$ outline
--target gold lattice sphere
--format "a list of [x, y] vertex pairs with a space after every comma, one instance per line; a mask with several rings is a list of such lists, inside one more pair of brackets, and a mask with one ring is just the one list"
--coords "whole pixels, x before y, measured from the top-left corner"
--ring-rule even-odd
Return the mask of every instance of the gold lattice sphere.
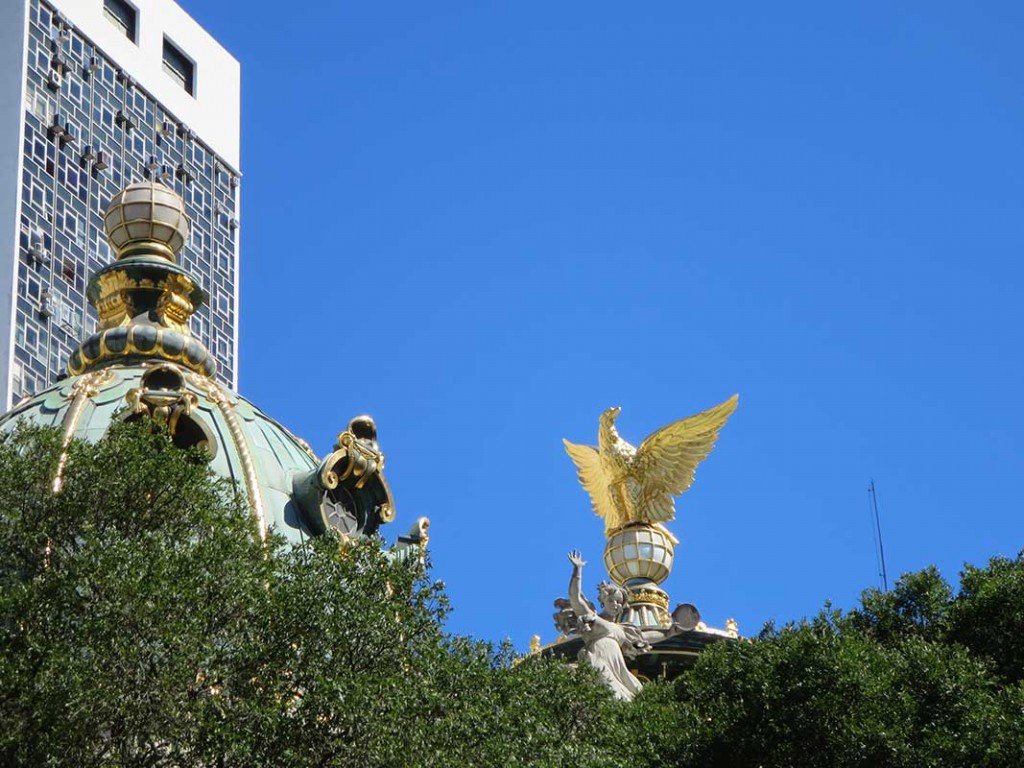
[[671, 536], [659, 526], [640, 524], [635, 524], [622, 529], [608, 538], [604, 554], [604, 560], [608, 573], [615, 582], [621, 585], [633, 579], [643, 579], [652, 581], [657, 584], [665, 580], [671, 572], [674, 554], [674, 546]]
[[104, 217], [104, 228], [108, 238], [120, 258], [138, 251], [155, 252], [173, 260], [175, 255], [183, 246], [189, 235], [189, 224], [182, 199], [171, 189], [157, 182], [147, 181], [129, 185], [113, 198], [107, 208]]

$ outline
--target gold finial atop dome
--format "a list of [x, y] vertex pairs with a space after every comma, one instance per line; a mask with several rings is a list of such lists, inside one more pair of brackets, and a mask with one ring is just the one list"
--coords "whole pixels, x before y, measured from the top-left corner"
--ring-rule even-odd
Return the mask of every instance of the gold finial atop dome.
[[171, 189], [156, 181], [145, 181], [131, 184], [113, 197], [104, 214], [104, 229], [111, 244], [116, 251], [118, 259], [143, 255], [157, 255], [174, 262], [177, 254], [189, 237], [189, 224], [182, 199]]
[[189, 236], [189, 225], [182, 199], [172, 190], [156, 182], [147, 181], [132, 184], [114, 196], [104, 216], [104, 228], [118, 258], [92, 275], [87, 288], [87, 298], [99, 315], [98, 329], [81, 343], [68, 360], [68, 372], [73, 375], [116, 363], [157, 359], [176, 363], [210, 378], [216, 375], [216, 363], [199, 339], [192, 338], [188, 325], [189, 318], [206, 300], [206, 294], [186, 269], [176, 263], [176, 256]]

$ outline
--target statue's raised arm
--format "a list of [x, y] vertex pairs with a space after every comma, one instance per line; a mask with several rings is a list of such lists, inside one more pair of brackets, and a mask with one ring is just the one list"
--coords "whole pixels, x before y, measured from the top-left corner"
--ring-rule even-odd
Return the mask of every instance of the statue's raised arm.
[[586, 564], [577, 549], [569, 553], [568, 558], [573, 565], [573, 569], [568, 588], [570, 605], [578, 621], [592, 621], [596, 613], [595, 609], [583, 595], [581, 583], [582, 569]]

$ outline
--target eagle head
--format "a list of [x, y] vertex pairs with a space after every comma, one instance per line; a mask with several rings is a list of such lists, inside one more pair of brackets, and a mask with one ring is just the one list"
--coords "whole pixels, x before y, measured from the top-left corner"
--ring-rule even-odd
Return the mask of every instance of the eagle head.
[[617, 417], [621, 411], [621, 407], [616, 406], [606, 409], [602, 414], [601, 419], [602, 423], [606, 423], [611, 426], [613, 425]]
[[621, 411], [621, 407], [616, 406], [609, 408], [603, 412], [599, 420], [599, 438], [603, 435], [607, 440], [609, 437], [612, 443], [619, 438], [617, 431], [614, 425], [616, 419]]

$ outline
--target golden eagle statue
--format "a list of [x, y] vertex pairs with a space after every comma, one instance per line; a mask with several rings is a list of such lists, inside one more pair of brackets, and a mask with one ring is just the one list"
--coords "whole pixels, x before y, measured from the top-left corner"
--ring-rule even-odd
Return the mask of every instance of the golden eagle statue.
[[737, 406], [738, 394], [721, 404], [690, 417], [672, 423], [651, 434], [637, 448], [621, 438], [613, 425], [622, 408], [609, 408], [600, 416], [597, 448], [575, 444], [563, 439], [567, 451], [576, 465], [580, 482], [590, 495], [594, 510], [605, 522], [606, 536], [631, 523], [661, 524], [673, 520], [675, 512], [673, 497], [685, 492], [692, 484], [697, 466], [710, 454], [721, 429]]

